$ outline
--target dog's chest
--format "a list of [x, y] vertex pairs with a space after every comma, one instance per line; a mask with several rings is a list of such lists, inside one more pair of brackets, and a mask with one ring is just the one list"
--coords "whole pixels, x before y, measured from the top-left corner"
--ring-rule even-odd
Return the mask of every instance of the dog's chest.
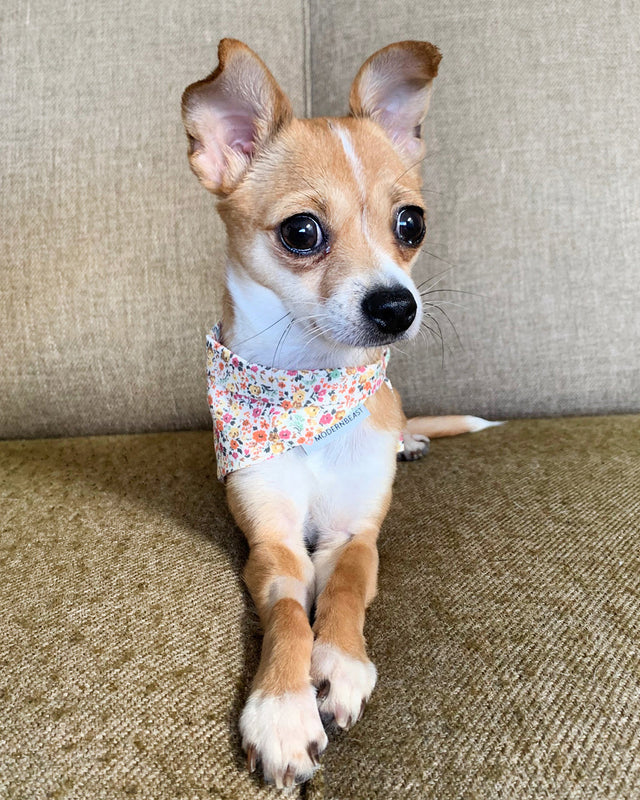
[[292, 511], [303, 523], [304, 536], [308, 545], [315, 546], [318, 538], [325, 540], [355, 533], [360, 526], [372, 520], [378, 520], [385, 507], [395, 472], [397, 443], [400, 430], [379, 430], [367, 419], [359, 425], [343, 432], [326, 443], [305, 450], [300, 446], [232, 474], [236, 489], [249, 498], [265, 498], [286, 510], [286, 519], [291, 520]]
[[304, 481], [307, 504], [305, 523], [305, 540], [311, 545], [315, 544], [318, 534], [324, 536], [351, 530], [355, 524], [377, 515], [390, 487], [395, 471], [395, 454], [397, 443], [397, 434], [389, 432], [376, 430], [367, 421], [356, 428], [348, 431], [326, 445], [304, 452], [294, 453], [299, 479]]

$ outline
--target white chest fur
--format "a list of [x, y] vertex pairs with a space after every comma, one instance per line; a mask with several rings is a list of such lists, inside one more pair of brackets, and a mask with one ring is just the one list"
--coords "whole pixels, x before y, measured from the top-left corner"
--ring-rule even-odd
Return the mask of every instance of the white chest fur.
[[324, 446], [306, 451], [299, 447], [234, 474], [234, 480], [252, 495], [282, 495], [283, 503], [295, 505], [297, 519], [302, 523], [305, 538], [308, 544], [322, 543], [340, 537], [349, 538], [364, 521], [378, 517], [394, 476], [397, 435], [392, 432], [376, 430], [368, 418], [358, 426], [345, 432]]

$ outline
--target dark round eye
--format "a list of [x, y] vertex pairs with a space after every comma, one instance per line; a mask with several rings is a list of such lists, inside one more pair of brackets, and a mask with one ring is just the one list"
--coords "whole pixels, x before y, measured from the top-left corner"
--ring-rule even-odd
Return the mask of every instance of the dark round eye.
[[283, 243], [288, 249], [297, 254], [310, 254], [319, 248], [324, 243], [324, 237], [322, 229], [319, 223], [313, 216], [306, 214], [297, 214], [282, 222], [280, 226], [280, 236]]
[[412, 247], [417, 247], [422, 241], [424, 237], [426, 229], [423, 210], [416, 206], [407, 206], [400, 209], [397, 215], [396, 220], [395, 235], [402, 243]]

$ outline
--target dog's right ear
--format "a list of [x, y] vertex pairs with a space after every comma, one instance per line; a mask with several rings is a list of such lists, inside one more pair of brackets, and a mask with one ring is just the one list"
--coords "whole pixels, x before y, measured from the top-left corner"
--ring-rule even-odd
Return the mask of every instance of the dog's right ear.
[[245, 43], [229, 38], [221, 40], [218, 49], [218, 67], [208, 77], [187, 87], [182, 96], [182, 116], [189, 143], [188, 154], [191, 169], [206, 189], [216, 194], [227, 195], [238, 182], [248, 167], [253, 156], [273, 138], [277, 132], [291, 120], [293, 115], [290, 102], [260, 58]]

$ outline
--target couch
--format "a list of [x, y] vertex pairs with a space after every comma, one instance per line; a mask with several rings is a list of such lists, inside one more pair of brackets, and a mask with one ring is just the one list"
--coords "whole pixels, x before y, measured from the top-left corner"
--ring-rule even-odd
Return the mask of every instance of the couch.
[[2, 171], [0, 327], [0, 797], [15, 800], [267, 798], [275, 793], [244, 769], [236, 722], [259, 658], [260, 630], [240, 574], [247, 550], [217, 484], [204, 386], [204, 335], [219, 313], [225, 244], [213, 201], [189, 174], [179, 111], [180, 91], [213, 68], [218, 38], [242, 38], [264, 57], [300, 114], [343, 114], [350, 82], [362, 60], [389, 41], [421, 37], [439, 44], [444, 56], [425, 130], [428, 152], [424, 167], [429, 214], [428, 244], [415, 273], [438, 282], [452, 325], [442, 317], [443, 341], [417, 342], [393, 353], [390, 372], [409, 413], [472, 413], [509, 421], [506, 425], [455, 439], [434, 441], [427, 459], [399, 465], [392, 508], [381, 533], [379, 589], [364, 630], [380, 680], [364, 718], [350, 733], [333, 735], [320, 772], [293, 796], [322, 800], [419, 797], [446, 800], [634, 798], [640, 796], [640, 326], [637, 267], [640, 244], [640, 85], [637, 8], [574, 0], [532, 6], [523, 0], [409, 4], [397, 2], [166, 2], [74, 4], [11, 0], [0, 10], [0, 155]]

